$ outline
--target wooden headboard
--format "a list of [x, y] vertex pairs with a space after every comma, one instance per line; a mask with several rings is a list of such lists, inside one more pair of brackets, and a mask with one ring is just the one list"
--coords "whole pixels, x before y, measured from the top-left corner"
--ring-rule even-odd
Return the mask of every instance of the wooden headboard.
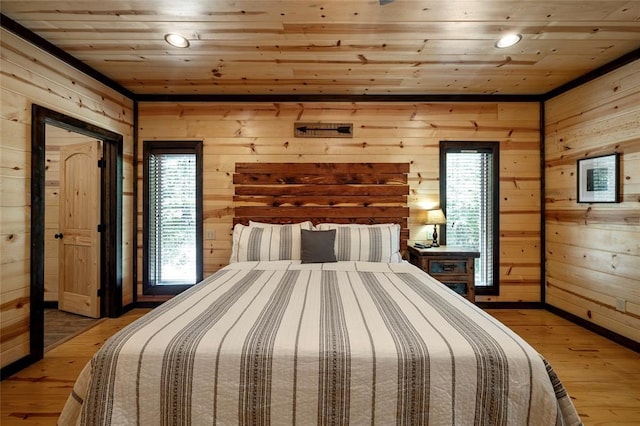
[[406, 250], [409, 233], [407, 225], [409, 213], [407, 205], [409, 163], [236, 163], [233, 181], [235, 188], [234, 202], [235, 210], [234, 224], [239, 223], [247, 224], [249, 220], [273, 223], [294, 223], [310, 219], [315, 224], [323, 222], [371, 224], [382, 223], [398, 223], [402, 227], [400, 246], [402, 251]]

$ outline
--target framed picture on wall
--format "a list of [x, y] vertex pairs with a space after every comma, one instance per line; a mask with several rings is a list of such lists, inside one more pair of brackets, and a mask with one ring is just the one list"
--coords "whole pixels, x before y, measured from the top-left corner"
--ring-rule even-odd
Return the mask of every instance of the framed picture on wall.
[[620, 202], [619, 191], [619, 153], [600, 156], [577, 160], [577, 203], [616, 203]]

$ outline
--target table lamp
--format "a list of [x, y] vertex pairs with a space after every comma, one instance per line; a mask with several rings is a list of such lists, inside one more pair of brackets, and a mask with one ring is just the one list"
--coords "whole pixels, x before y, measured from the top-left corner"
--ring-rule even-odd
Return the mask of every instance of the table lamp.
[[439, 247], [437, 229], [437, 225], [446, 224], [446, 219], [442, 209], [435, 209], [426, 211], [426, 219], [424, 223], [427, 225], [434, 225], [432, 247]]

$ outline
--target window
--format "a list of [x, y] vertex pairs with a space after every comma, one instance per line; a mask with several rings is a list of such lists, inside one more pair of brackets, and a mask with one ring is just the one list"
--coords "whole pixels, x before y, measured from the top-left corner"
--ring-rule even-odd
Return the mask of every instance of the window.
[[144, 294], [175, 294], [202, 280], [202, 142], [186, 141], [176, 142], [144, 141], [144, 244], [143, 289]]
[[440, 145], [440, 188], [441, 206], [448, 221], [441, 231], [441, 239], [446, 245], [478, 248], [481, 258], [476, 259], [475, 270], [476, 294], [495, 295], [499, 294], [499, 155], [497, 142], [456, 142], [442, 141]]

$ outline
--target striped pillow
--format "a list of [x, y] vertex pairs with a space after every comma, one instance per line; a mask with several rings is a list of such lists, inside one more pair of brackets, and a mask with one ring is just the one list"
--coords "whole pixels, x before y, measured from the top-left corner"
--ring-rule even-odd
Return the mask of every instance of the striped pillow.
[[288, 225], [260, 226], [248, 226], [240, 224], [236, 224], [233, 231], [232, 246], [232, 251], [230, 263], [249, 261], [299, 260], [301, 259], [301, 229], [312, 230], [312, 225], [310, 221], [296, 224]]
[[400, 226], [397, 224], [389, 224], [371, 225], [333, 224], [325, 223], [317, 225], [317, 229], [324, 230], [336, 229], [335, 246], [334, 245], [337, 261], [356, 261], [373, 262], [396, 263], [402, 262], [402, 257], [399, 250], [400, 240]]

